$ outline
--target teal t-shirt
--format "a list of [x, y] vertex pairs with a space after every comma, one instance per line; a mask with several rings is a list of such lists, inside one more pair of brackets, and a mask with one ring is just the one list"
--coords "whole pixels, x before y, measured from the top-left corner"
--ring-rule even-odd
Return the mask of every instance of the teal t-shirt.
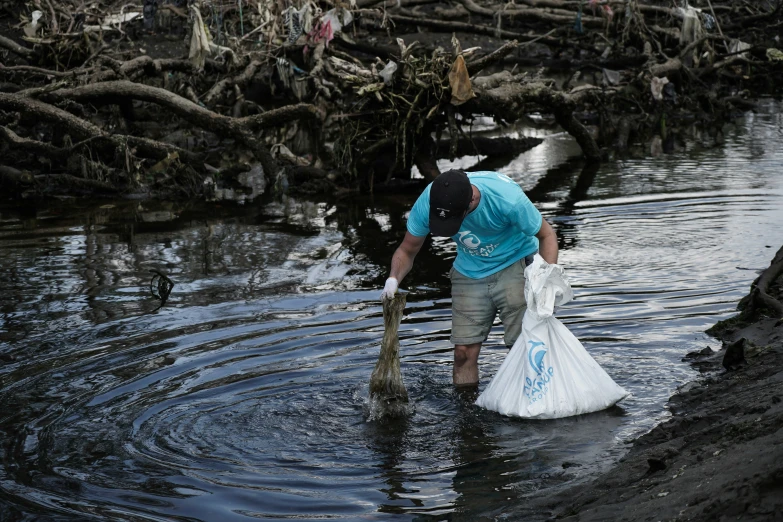
[[[539, 232], [542, 222], [542, 216], [515, 181], [504, 175], [496, 172], [468, 172], [469, 181], [481, 191], [480, 204], [464, 219], [457, 234], [452, 237], [457, 245], [457, 255], [453, 268], [467, 277], [475, 279], [486, 277], [503, 269], [526, 256], [538, 251], [538, 239], [534, 236]], [[424, 237], [429, 233], [430, 183], [418, 198], [409, 215], [407, 229], [413, 236]]]

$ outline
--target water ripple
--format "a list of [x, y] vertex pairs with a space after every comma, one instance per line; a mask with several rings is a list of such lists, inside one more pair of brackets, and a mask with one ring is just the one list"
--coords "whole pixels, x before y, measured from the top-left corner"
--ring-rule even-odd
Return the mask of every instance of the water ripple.
[[[578, 297], [557, 313], [608, 373], [633, 394], [617, 408], [581, 417], [542, 422], [508, 419], [472, 406], [475, 394], [451, 386], [450, 302], [445, 274], [455, 250], [449, 241], [429, 242], [405, 286], [411, 291], [400, 331], [402, 372], [413, 408], [407, 419], [368, 422], [367, 386], [383, 334], [378, 285], [404, 224], [405, 208], [356, 204], [353, 221], [329, 206], [304, 204], [294, 212], [272, 206], [264, 214], [224, 215], [207, 224], [180, 215], [178, 227], [116, 221], [101, 210], [86, 220], [42, 213], [36, 226], [0, 213], [1, 308], [0, 341], [0, 434], [5, 453], [0, 473], [0, 506], [11, 520], [95, 520], [398, 519], [443, 520], [458, 514], [468, 520], [494, 516], [531, 494], [589, 477], [623, 455], [628, 440], [667, 416], [663, 405], [678, 386], [696, 375], [681, 356], [715, 343], [702, 332], [717, 320], [730, 316], [757, 271], [765, 268], [783, 240], [783, 186], [778, 173], [781, 156], [778, 113], [764, 115], [727, 133], [725, 147], [672, 156], [605, 164], [578, 198], [571, 187], [575, 172], [553, 185], [552, 197], [538, 203], [559, 234], [561, 259]], [[505, 358], [501, 324], [496, 324], [481, 354], [481, 379], [484, 386]], [[153, 267], [166, 270], [178, 282], [170, 302], [157, 312], [146, 287]], [[517, 179], [527, 188], [547, 177], [541, 157], [528, 151], [516, 163], [532, 167]], [[773, 145], [758, 148], [760, 138], [776, 132]]]

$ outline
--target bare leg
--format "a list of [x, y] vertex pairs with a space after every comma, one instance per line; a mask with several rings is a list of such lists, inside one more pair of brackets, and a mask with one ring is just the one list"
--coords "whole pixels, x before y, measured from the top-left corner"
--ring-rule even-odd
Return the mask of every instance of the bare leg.
[[474, 385], [478, 383], [478, 358], [482, 342], [469, 345], [455, 345], [454, 357], [453, 382], [456, 385]]

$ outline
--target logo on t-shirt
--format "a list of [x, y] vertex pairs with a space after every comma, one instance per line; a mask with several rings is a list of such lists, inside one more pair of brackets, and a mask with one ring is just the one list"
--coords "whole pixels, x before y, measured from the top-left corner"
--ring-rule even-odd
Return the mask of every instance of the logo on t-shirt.
[[489, 257], [496, 248], [497, 248], [498, 244], [488, 244], [483, 246], [479, 238], [469, 230], [467, 231], [460, 231], [458, 241], [462, 251], [472, 256]]
[[469, 231], [459, 231], [459, 242], [467, 248], [472, 250], [478, 248], [481, 244], [481, 242], [477, 236], [473, 234]]

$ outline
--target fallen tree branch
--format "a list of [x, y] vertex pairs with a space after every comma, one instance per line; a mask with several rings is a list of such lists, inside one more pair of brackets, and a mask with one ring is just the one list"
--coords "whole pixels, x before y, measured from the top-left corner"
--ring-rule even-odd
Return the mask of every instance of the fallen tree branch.
[[75, 69], [67, 71], [58, 71], [37, 67], [24, 65], [5, 67], [0, 64], [0, 75], [4, 76], [19, 73], [26, 73], [31, 75], [48, 76], [59, 78], [74, 78], [83, 74], [88, 74], [97, 70], [97, 68]]
[[519, 43], [516, 39], [515, 41], [507, 42], [499, 48], [483, 57], [467, 63], [467, 67], [469, 75], [474, 75], [478, 73], [482, 70], [501, 61], [518, 47]]
[[521, 42], [527, 42], [535, 40], [554, 47], [567, 47], [574, 46], [591, 51], [596, 54], [601, 54], [598, 50], [590, 46], [577, 42], [564, 42], [559, 39], [537, 35], [529, 35], [489, 26], [470, 23], [447, 21], [425, 18], [418, 18], [393, 14], [386, 14], [373, 10], [361, 10], [362, 14], [380, 18], [386, 17], [397, 23], [405, 23], [450, 32], [461, 32], [479, 34], [500, 38], [515, 39]]
[[259, 60], [251, 60], [250, 62], [240, 74], [232, 78], [226, 78], [218, 82], [204, 95], [203, 100], [204, 104], [208, 106], [213, 106], [218, 99], [222, 96], [224, 92], [235, 86], [244, 87], [250, 82], [262, 64]]
[[[491, 157], [505, 155], [517, 155], [539, 144], [542, 140], [538, 138], [514, 138], [502, 136], [493, 138], [484, 136], [475, 136], [458, 138], [455, 153], [455, 157], [472, 156], [476, 155]], [[451, 141], [449, 140], [441, 140], [433, 145], [430, 152], [435, 159], [443, 159], [448, 157]]]
[[243, 124], [252, 130], [257, 130], [276, 126], [285, 122], [295, 120], [311, 120], [320, 119], [322, 116], [318, 108], [311, 104], [303, 103], [299, 103], [294, 105], [288, 105], [280, 108], [274, 109], [258, 114], [244, 117], [238, 120]]
[[440, 0], [357, 0], [357, 7], [361, 8], [380, 7], [388, 9], [398, 7], [402, 7], [435, 3], [436, 3]]
[[83, 140], [69, 148], [60, 148], [50, 144], [22, 137], [6, 127], [0, 125], [0, 138], [17, 147], [40, 154], [48, 155], [55, 159], [63, 159], [91, 141], [104, 140], [114, 147], [122, 147], [127, 144], [138, 149], [141, 154], [157, 159], [161, 159], [174, 152], [178, 153], [183, 159], [193, 162], [201, 161], [202, 156], [194, 154], [176, 146], [141, 137], [108, 134], [100, 128], [75, 116], [68, 112], [37, 100], [19, 96], [15, 94], [0, 93], [0, 108], [11, 111], [23, 113], [41, 120], [63, 126], [70, 133]]
[[107, 182], [96, 180], [83, 178], [68, 174], [45, 174], [34, 177], [39, 187], [43, 184], [66, 185], [69, 189], [73, 188], [87, 190], [91, 192], [101, 192], [111, 194], [116, 194], [122, 192], [121, 189]]
[[0, 165], [0, 186], [7, 185], [31, 185], [35, 180], [33, 176], [29, 172], [25, 172], [10, 166]]
[[[472, 0], [460, 0], [461, 3], [469, 12], [493, 18], [500, 17], [506, 17], [526, 20], [527, 19], [553, 23], [570, 25], [574, 23], [576, 12], [560, 11], [556, 10], [551, 5], [549, 10], [541, 9], [533, 7], [510, 9], [493, 9], [480, 6]], [[589, 27], [601, 27], [606, 23], [602, 18], [593, 16], [582, 15], [582, 25]]]
[[750, 295], [751, 307], [755, 309], [765, 307], [775, 312], [779, 316], [783, 317], [783, 304], [778, 300], [769, 295], [770, 289], [783, 272], [783, 247], [777, 253], [771, 264], [754, 282], [751, 286], [752, 290]]
[[650, 74], [653, 76], [660, 77], [679, 70], [683, 67], [682, 61], [678, 58], [673, 58], [666, 61], [665, 63], [652, 65], [649, 69]]
[[33, 50], [23, 46], [6, 37], [0, 35], [0, 47], [4, 48], [28, 60], [34, 60], [37, 56], [36, 52]]
[[12, 130], [4, 126], [0, 126], [0, 141], [5, 141], [17, 148], [26, 150], [55, 159], [67, 157], [67, 151], [50, 144], [27, 138], [20, 137]]
[[93, 103], [116, 103], [123, 98], [148, 102], [166, 108], [179, 117], [199, 127], [236, 140], [244, 144], [262, 164], [266, 174], [272, 180], [280, 168], [264, 143], [253, 131], [276, 124], [294, 117], [315, 117], [319, 113], [313, 105], [301, 104], [242, 118], [235, 118], [221, 115], [194, 103], [183, 97], [164, 89], [136, 83], [125, 80], [118, 80], [59, 90], [45, 95], [47, 101], [57, 101], [68, 100], [80, 102], [89, 101]]
[[16, 94], [0, 93], [0, 109], [22, 113], [36, 118], [40, 120], [61, 125], [70, 133], [81, 139], [105, 135], [104, 131], [95, 125], [79, 118], [66, 111], [41, 101]]
[[540, 81], [529, 82], [522, 76], [513, 76], [508, 70], [485, 77], [480, 78], [473, 85], [478, 97], [471, 101], [476, 112], [494, 115], [502, 119], [513, 120], [527, 113], [532, 105], [540, 107], [554, 115], [557, 122], [565, 131], [572, 135], [580, 146], [585, 158], [591, 161], [600, 161], [601, 157], [600, 149], [590, 133], [574, 116], [575, 104], [582, 96], [586, 96], [589, 89], [573, 95], [563, 93]]

